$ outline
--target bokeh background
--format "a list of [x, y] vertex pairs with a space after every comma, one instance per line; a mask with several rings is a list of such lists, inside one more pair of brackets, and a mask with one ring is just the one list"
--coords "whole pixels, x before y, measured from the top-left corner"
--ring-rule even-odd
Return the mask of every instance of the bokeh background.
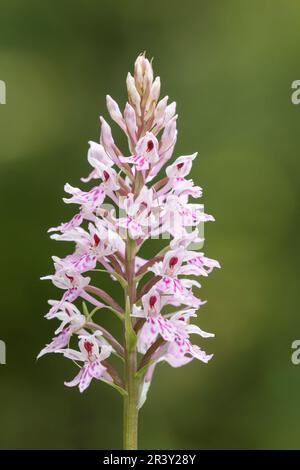
[[[193, 170], [194, 180], [203, 187], [206, 211], [215, 215], [216, 223], [206, 226], [205, 254], [219, 260], [223, 268], [204, 280], [201, 297], [209, 300], [199, 316], [199, 325], [217, 335], [202, 345], [216, 355], [208, 366], [195, 362], [177, 371], [161, 364], [140, 419], [140, 448], [256, 449], [300, 448], [300, 368], [291, 363], [291, 342], [300, 338], [298, 246], [299, 214], [299, 137], [300, 107], [291, 103], [291, 83], [299, 78], [300, 5], [298, 0], [220, 0], [124, 1], [84, 0], [36, 1], [2, 0], [0, 4], [0, 79], [7, 83], [7, 104], [0, 106], [1, 288], [0, 338], [7, 343], [7, 365], [0, 365], [0, 448], [19, 449], [113, 449], [121, 447], [122, 402], [115, 390], [95, 382], [83, 396], [75, 389], [64, 388], [63, 381], [72, 377], [76, 371], [71, 361], [53, 355], [36, 362], [37, 353], [53, 334], [54, 323], [43, 320], [48, 298], [55, 298], [60, 293], [49, 283], [39, 281], [40, 276], [52, 272], [50, 256], [68, 254], [69, 246], [48, 240], [46, 229], [71, 217], [74, 209], [62, 204], [64, 182], [78, 185], [80, 176], [88, 174], [86, 158], [88, 140], [99, 139], [98, 116], [107, 116], [104, 94], [109, 93], [123, 105], [126, 99], [125, 78], [139, 52], [146, 50], [153, 57], [156, 74], [162, 76], [163, 92], [178, 102], [179, 135], [175, 156], [200, 151]], [[115, 319], [105, 318], [106, 325], [115, 329]]]

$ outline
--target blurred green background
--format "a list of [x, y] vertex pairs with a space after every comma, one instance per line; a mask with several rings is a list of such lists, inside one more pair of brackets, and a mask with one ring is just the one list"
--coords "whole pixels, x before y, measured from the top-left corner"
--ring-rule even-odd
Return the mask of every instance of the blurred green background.
[[[0, 365], [0, 448], [65, 449], [120, 448], [122, 405], [120, 396], [112, 389], [96, 382], [81, 396], [77, 389], [64, 388], [63, 381], [72, 378], [76, 372], [72, 362], [52, 354], [37, 362], [34, 358], [53, 333], [54, 323], [44, 320], [48, 298], [56, 298], [60, 293], [49, 283], [39, 281], [40, 276], [52, 272], [50, 256], [67, 254], [70, 246], [48, 240], [46, 229], [70, 218], [74, 208], [62, 205], [64, 182], [78, 186], [80, 176], [88, 174], [87, 141], [99, 138], [98, 115], [107, 116], [104, 94], [109, 93], [123, 105], [126, 99], [125, 78], [139, 52], [146, 50], [153, 57], [155, 71], [162, 79], [162, 92], [178, 102], [179, 135], [175, 156], [200, 151], [193, 170], [194, 181], [203, 187], [206, 211], [215, 215], [216, 223], [206, 226], [205, 254], [221, 261], [223, 269], [204, 280], [201, 297], [209, 300], [199, 316], [199, 326], [216, 333], [216, 338], [201, 343], [207, 351], [216, 353], [209, 366], [195, 362], [177, 371], [162, 364], [156, 372], [147, 403], [142, 410], [140, 424], [140, 448], [255, 448], [300, 448], [300, 367], [291, 364], [291, 342], [300, 337], [298, 270], [299, 133], [300, 107], [291, 104], [291, 83], [299, 78], [300, 1], [287, 0], [137, 1], [66, 0], [41, 2], [37, 1], [2, 0], [0, 4], [0, 78], [7, 84], [7, 105], [0, 105], [1, 237], [1, 309], [0, 338], [7, 343], [7, 365]], [[105, 318], [106, 324], [115, 329], [115, 320]]]

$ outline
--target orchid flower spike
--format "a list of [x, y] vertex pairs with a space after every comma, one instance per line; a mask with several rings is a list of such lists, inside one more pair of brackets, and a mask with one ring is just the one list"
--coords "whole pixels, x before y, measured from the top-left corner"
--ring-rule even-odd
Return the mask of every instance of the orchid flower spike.
[[[115, 388], [124, 398], [124, 449], [137, 449], [137, 421], [138, 411], [145, 401], [155, 370], [160, 362], [175, 367], [182, 367], [195, 359], [207, 364], [214, 355], [205, 352], [201, 345], [193, 343], [192, 336], [198, 336], [201, 342], [215, 335], [204, 331], [192, 321], [196, 320], [198, 310], [206, 303], [199, 298], [200, 282], [194, 278], [206, 277], [216, 268], [220, 268], [219, 262], [207, 257], [195, 247], [203, 242], [199, 232], [199, 225], [214, 220], [213, 216], [204, 213], [203, 205], [194, 201], [202, 196], [202, 189], [194, 184], [191, 173], [197, 153], [178, 156], [171, 162], [177, 138], [176, 102], [169, 102], [168, 96], [161, 97], [161, 79], [154, 76], [152, 64], [143, 53], [135, 61], [133, 74], [128, 73], [126, 81], [128, 100], [122, 109], [109, 94], [106, 98], [108, 114], [126, 135], [129, 151], [125, 154], [115, 143], [110, 125], [102, 116], [100, 142], [90, 141], [86, 156], [91, 170], [80, 180], [87, 185], [83, 190], [67, 183], [64, 188], [67, 195], [63, 202], [75, 206], [75, 215], [69, 220], [49, 229], [52, 239], [71, 243], [74, 251], [63, 258], [53, 256], [54, 272], [42, 279], [49, 279], [62, 293], [57, 299], [49, 301], [50, 308], [45, 318], [60, 322], [51, 341], [41, 351], [37, 357], [56, 352], [73, 362], [79, 369], [73, 380], [64, 383], [68, 387], [78, 387], [80, 392], [85, 392], [94, 379]], [[99, 271], [105, 272], [124, 290], [124, 299], [120, 301], [96, 284]], [[123, 326], [123, 338], [119, 340], [101, 325], [103, 310], [119, 319]], [[145, 245], [151, 245], [153, 237], [161, 239], [161, 250], [148, 260], [140, 256]], [[110, 359], [115, 356], [125, 364], [123, 377]]]

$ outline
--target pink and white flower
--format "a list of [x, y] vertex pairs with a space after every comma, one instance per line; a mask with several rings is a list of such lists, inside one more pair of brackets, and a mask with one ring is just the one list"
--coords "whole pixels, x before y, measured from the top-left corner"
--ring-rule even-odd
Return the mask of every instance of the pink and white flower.
[[208, 215], [203, 212], [203, 204], [192, 204], [187, 202], [187, 195], [176, 196], [175, 194], [171, 194], [166, 197], [165, 203], [161, 212], [162, 224], [162, 230], [177, 238], [186, 236], [187, 228], [198, 226], [201, 222], [214, 221], [213, 216]]
[[81, 181], [86, 182], [99, 178], [99, 175], [96, 168], [95, 167], [95, 161], [101, 163], [107, 167], [109, 167], [109, 168], [113, 166], [113, 161], [110, 157], [106, 152], [104, 148], [101, 144], [91, 141], [89, 143], [90, 146], [87, 157], [88, 161], [94, 169], [91, 172], [86, 178], [81, 178]]
[[140, 139], [137, 143], [135, 149], [135, 155], [128, 157], [120, 157], [120, 160], [125, 163], [129, 163], [134, 165], [138, 171], [147, 170], [152, 166], [159, 161], [159, 157], [158, 142], [155, 136], [151, 132], [147, 132], [145, 136]]
[[80, 205], [80, 208], [83, 215], [87, 214], [92, 216], [93, 211], [98, 207], [100, 207], [103, 202], [105, 198], [105, 191], [102, 185], [97, 186], [93, 188], [87, 192], [81, 191], [80, 189], [72, 187], [70, 184], [66, 184], [64, 190], [69, 194], [71, 194], [71, 198], [63, 198], [63, 201], [68, 204], [72, 203]]
[[162, 316], [160, 312], [163, 305], [159, 292], [158, 293], [153, 287], [142, 299], [142, 308], [134, 306], [133, 316], [144, 318], [145, 322], [139, 334], [138, 347], [139, 352], [145, 353], [154, 342], [159, 334], [167, 341], [171, 339], [174, 335], [174, 331], [172, 326], [169, 321]]
[[74, 214], [76, 215], [69, 221], [65, 223], [60, 224], [59, 226], [50, 228], [48, 231], [49, 232], [59, 231], [63, 233], [66, 232], [67, 232], [80, 226], [83, 221], [83, 217], [82, 213], [79, 212], [78, 214]]
[[52, 319], [55, 318], [61, 321], [60, 326], [56, 329], [55, 334], [56, 335], [52, 340], [46, 347], [42, 349], [37, 358], [39, 358], [48, 353], [55, 352], [60, 349], [68, 345], [72, 335], [75, 331], [79, 332], [83, 330], [82, 329], [86, 321], [85, 317], [80, 312], [76, 306], [69, 302], [49, 301], [49, 304], [52, 306], [49, 312], [44, 316], [48, 319]]
[[156, 288], [162, 295], [173, 296], [173, 302], [169, 302], [178, 305], [183, 304], [198, 308], [202, 303], [199, 298], [194, 296], [191, 289], [195, 286], [199, 288], [202, 286], [195, 280], [177, 277], [182, 274], [194, 274], [194, 269], [182, 264], [186, 256], [186, 251], [179, 249], [178, 250], [170, 251], [166, 254], [163, 261], [155, 263], [148, 271], [152, 271], [156, 276], [162, 277], [155, 286]]
[[[55, 234], [50, 237], [53, 239], [63, 241], [69, 241], [74, 242], [76, 246], [74, 254], [65, 258], [65, 260], [71, 262], [79, 272], [84, 272], [95, 268], [97, 260], [101, 261], [102, 257], [106, 257], [118, 251], [124, 251], [124, 242], [116, 231], [112, 229], [112, 226], [105, 223], [100, 219], [88, 225], [88, 231], [86, 231], [80, 227], [61, 234]], [[81, 270], [79, 266], [80, 262], [84, 266], [86, 263], [87, 269]]]
[[123, 208], [126, 213], [126, 217], [119, 218], [116, 222], [116, 226], [125, 229], [133, 240], [141, 238], [146, 239], [150, 235], [152, 230], [158, 226], [157, 215], [153, 211], [153, 191], [144, 186], [137, 198], [131, 193], [125, 198], [122, 204]]
[[61, 259], [57, 257], [53, 257], [55, 268], [56, 270], [54, 274], [42, 277], [41, 280], [51, 280], [56, 287], [65, 290], [62, 298], [57, 305], [59, 307], [65, 302], [74, 302], [79, 297], [90, 302], [97, 307], [102, 308], [104, 304], [95, 299], [85, 291], [90, 282], [90, 278], [82, 276], [80, 272], [74, 265], [73, 260], [73, 255], [71, 255], [71, 259]]
[[78, 386], [79, 390], [81, 393], [87, 389], [93, 378], [99, 380], [105, 380], [111, 383], [113, 380], [106, 368], [102, 363], [105, 360], [112, 354], [112, 347], [105, 342], [99, 332], [92, 335], [83, 335], [79, 336], [79, 351], [69, 348], [56, 351], [62, 353], [64, 356], [77, 362], [83, 362], [83, 365], [78, 373], [73, 380], [64, 383], [66, 386], [71, 387]]
[[175, 161], [175, 162], [166, 168], [166, 173], [169, 178], [183, 178], [189, 174], [191, 170], [193, 161], [197, 156], [197, 153], [195, 153], [191, 155], [178, 157]]
[[166, 254], [163, 261], [155, 263], [149, 270], [158, 276], [169, 276], [188, 275], [201, 276], [199, 275], [207, 276], [215, 268], [220, 268], [220, 265], [218, 261], [205, 257], [203, 253], [194, 252], [179, 248], [180, 249], [171, 250]]
[[214, 337], [214, 334], [205, 332], [198, 326], [189, 323], [190, 317], [197, 317], [195, 310], [191, 309], [189, 310], [185, 310], [178, 312], [171, 317], [169, 321], [173, 326], [176, 332], [173, 341], [168, 344], [168, 348], [162, 357], [164, 361], [168, 362], [173, 367], [178, 367], [195, 358], [207, 363], [214, 355], [208, 355], [198, 346], [191, 343], [190, 339], [190, 334], [196, 334], [204, 338]]
[[[204, 338], [214, 337], [214, 334], [205, 332], [196, 325], [190, 324], [189, 321], [191, 317], [197, 317], [194, 309], [188, 309], [179, 311], [172, 315], [169, 319], [165, 318], [174, 334], [167, 339], [166, 338], [164, 343], [158, 347], [152, 357], [152, 363], [147, 370], [140, 386], [139, 408], [142, 407], [146, 399], [156, 365], [161, 362], [166, 362], [173, 367], [177, 368], [187, 364], [194, 359], [197, 359], [205, 363], [212, 359], [213, 355], [209, 355], [197, 345], [193, 344], [190, 339], [190, 334], [196, 334]], [[142, 329], [140, 335], [141, 337], [143, 334]]]

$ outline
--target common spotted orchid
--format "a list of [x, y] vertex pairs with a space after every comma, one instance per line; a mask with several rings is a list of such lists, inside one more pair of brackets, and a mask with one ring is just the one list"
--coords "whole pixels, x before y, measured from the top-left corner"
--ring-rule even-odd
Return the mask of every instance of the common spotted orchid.
[[[108, 96], [106, 101], [109, 115], [125, 134], [128, 141], [129, 151], [125, 153], [114, 141], [110, 126], [104, 118], [100, 118], [101, 130], [100, 143], [90, 141], [87, 158], [92, 170], [80, 180], [88, 186], [83, 190], [66, 183], [65, 191], [68, 195], [63, 202], [77, 206], [76, 213], [71, 220], [50, 229], [51, 239], [73, 243], [74, 251], [64, 258], [53, 257], [55, 273], [42, 278], [51, 280], [63, 293], [58, 300], [49, 301], [51, 307], [45, 318], [61, 321], [52, 341], [43, 348], [38, 357], [51, 353], [57, 353], [71, 360], [79, 369], [74, 379], [64, 383], [69, 387], [78, 387], [80, 392], [84, 392], [95, 378], [115, 388], [124, 398], [124, 449], [137, 449], [138, 412], [145, 401], [156, 366], [163, 361], [174, 367], [180, 367], [196, 359], [206, 364], [212, 357], [190, 339], [193, 334], [205, 339], [215, 335], [205, 332], [192, 322], [197, 316], [197, 311], [204, 303], [192, 289], [202, 287], [195, 277], [206, 276], [221, 265], [198, 251], [197, 246], [204, 244], [198, 229], [199, 225], [215, 219], [204, 212], [203, 205], [192, 201], [202, 196], [202, 190], [189, 176], [197, 153], [178, 157], [170, 164], [177, 138], [177, 119], [175, 102], [168, 103], [168, 96], [159, 100], [161, 84], [159, 77], [154, 79], [152, 65], [143, 54], [138, 57], [134, 66], [134, 73], [127, 76], [128, 101], [122, 111], [112, 97]], [[124, 301], [120, 302], [92, 282], [94, 271], [105, 271], [124, 289]], [[105, 309], [115, 314], [123, 325], [123, 339], [119, 341], [101, 325], [99, 311]], [[160, 238], [162, 250], [150, 259], [144, 259], [144, 248], [154, 238]], [[111, 362], [112, 355], [124, 361], [124, 374], [120, 374]]]

